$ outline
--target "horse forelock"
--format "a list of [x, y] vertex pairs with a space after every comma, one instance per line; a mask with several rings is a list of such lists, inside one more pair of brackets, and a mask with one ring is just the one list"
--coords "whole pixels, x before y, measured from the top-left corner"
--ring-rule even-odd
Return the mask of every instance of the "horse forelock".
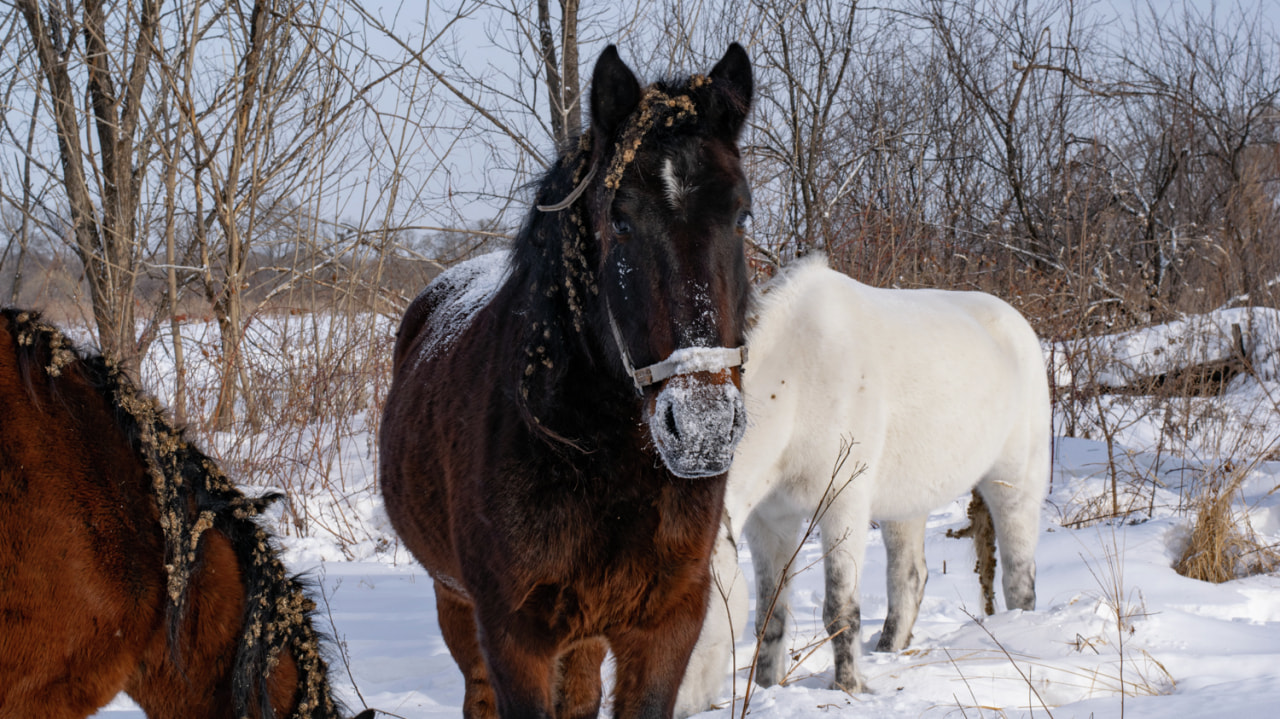
[[647, 136], [655, 129], [670, 128], [696, 120], [698, 114], [696, 101], [690, 93], [703, 86], [708, 82], [704, 76], [693, 76], [684, 88], [673, 89], [660, 82], [646, 88], [638, 106], [631, 115], [614, 149], [603, 183], [606, 191], [604, 196], [607, 201], [612, 201], [612, 194], [618, 190], [626, 170], [634, 163]]
[[[599, 137], [589, 128], [572, 147], [561, 155], [540, 181], [535, 202], [515, 243], [512, 266], [543, 277], [563, 280], [582, 286], [569, 289], [597, 294], [595, 268], [587, 261], [587, 249], [597, 249], [596, 235], [601, 232], [600, 221], [607, 218], [615, 195], [628, 169], [634, 164], [656, 128], [660, 134], [688, 127], [699, 120], [699, 105], [727, 102], [711, 93], [712, 81], [704, 75], [694, 75], [682, 82], [657, 82], [647, 88], [616, 139]], [[581, 295], [570, 293], [568, 303], [574, 315], [575, 330], [581, 330]], [[688, 186], [677, 178], [671, 194], [686, 195]], [[554, 287], [542, 281], [540, 289], [549, 293], [559, 292], [559, 282]]]
[[[327, 683], [327, 667], [319, 653], [319, 639], [310, 622], [310, 603], [298, 582], [285, 574], [270, 536], [255, 518], [274, 497], [246, 498], [208, 456], [187, 440], [183, 429], [174, 424], [157, 401], [140, 390], [133, 381], [109, 356], [85, 353], [52, 324], [44, 322], [38, 313], [7, 308], [0, 311], [15, 341], [19, 366], [29, 385], [42, 376], [56, 401], [63, 383], [80, 382], [105, 400], [120, 432], [138, 456], [149, 482], [148, 490], [156, 506], [165, 543], [168, 642], [176, 665], [182, 668], [182, 627], [190, 597], [192, 574], [198, 570], [200, 539], [210, 529], [217, 529], [229, 538], [243, 572], [246, 622], [238, 638], [237, 669], [231, 686], [239, 714], [266, 716], [271, 710], [265, 684], [258, 690], [286, 643], [294, 655], [299, 677], [298, 706], [308, 705], [307, 711], [294, 711], [296, 716], [339, 717]], [[262, 587], [267, 587], [270, 601], [257, 601], [265, 595]], [[241, 655], [249, 658], [241, 670]]]

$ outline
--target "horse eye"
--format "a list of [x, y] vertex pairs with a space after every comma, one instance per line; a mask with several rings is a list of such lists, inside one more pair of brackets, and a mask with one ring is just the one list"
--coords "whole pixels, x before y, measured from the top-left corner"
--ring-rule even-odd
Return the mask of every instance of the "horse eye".
[[745, 231], [748, 227], [753, 216], [752, 212], [749, 210], [742, 210], [738, 216], [736, 223], [737, 229]]
[[632, 233], [632, 227], [629, 221], [624, 218], [616, 217], [611, 221], [611, 228], [615, 236], [626, 237]]

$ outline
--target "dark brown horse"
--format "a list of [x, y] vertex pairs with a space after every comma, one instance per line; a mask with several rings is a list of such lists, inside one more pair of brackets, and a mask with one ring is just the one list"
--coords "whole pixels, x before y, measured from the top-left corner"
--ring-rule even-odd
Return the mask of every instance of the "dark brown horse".
[[460, 264], [436, 279], [410, 307], [400, 328], [381, 438], [381, 479], [388, 513], [405, 543], [433, 576], [442, 634], [467, 680], [464, 713], [469, 717], [595, 717], [601, 702], [600, 662], [609, 647], [617, 660], [614, 717], [668, 717], [704, 615], [710, 582], [708, 560], [719, 522], [727, 466], [745, 425], [739, 386], [748, 292], [743, 233], [751, 202], [736, 143], [753, 93], [750, 63], [742, 48], [734, 44], [708, 75], [642, 88], [611, 46], [596, 63], [590, 88], [591, 127], [545, 176], [512, 252]]
[[166, 419], [163, 412], [108, 360], [76, 350], [60, 332], [31, 313], [0, 309], [0, 717], [85, 718], [125, 690], [151, 718], [338, 717], [340, 711], [331, 696], [319, 642], [309, 616], [313, 605], [297, 582], [286, 574], [268, 533], [253, 518], [272, 498], [248, 499]]

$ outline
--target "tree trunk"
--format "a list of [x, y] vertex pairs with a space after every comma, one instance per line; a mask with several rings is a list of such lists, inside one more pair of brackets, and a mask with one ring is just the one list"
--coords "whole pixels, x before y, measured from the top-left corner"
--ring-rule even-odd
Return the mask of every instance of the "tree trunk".
[[581, 130], [581, 102], [578, 67], [579, 62], [578, 41], [578, 16], [579, 0], [560, 0], [561, 19], [560, 34], [562, 64], [558, 61], [550, 13], [549, 0], [537, 0], [537, 20], [539, 41], [549, 101], [550, 120], [553, 136], [558, 150], [566, 149]]
[[[136, 283], [138, 187], [144, 172], [134, 166], [134, 140], [147, 73], [153, 54], [159, 14], [159, 0], [144, 1], [137, 14], [137, 35], [123, 96], [118, 95], [111, 73], [112, 60], [127, 54], [127, 48], [110, 48], [106, 43], [108, 25], [102, 0], [84, 0], [82, 30], [88, 85], [78, 93], [70, 82], [69, 55], [74, 44], [65, 42], [56, 4], [52, 4], [47, 22], [35, 0], [16, 0], [32, 41], [40, 71], [49, 86], [65, 189], [70, 210], [74, 250], [83, 264], [101, 349], [137, 377], [142, 351], [135, 336], [134, 293]], [[87, 156], [82, 143], [81, 113], [77, 105], [78, 96], [87, 96], [90, 105], [84, 122], [88, 125], [90, 113], [98, 142], [99, 212], [83, 166]]]
[[562, 97], [565, 110], [567, 137], [572, 138], [580, 132], [582, 127], [581, 88], [579, 77], [578, 17], [580, 0], [561, 0], [562, 20], [562, 45], [563, 67]]

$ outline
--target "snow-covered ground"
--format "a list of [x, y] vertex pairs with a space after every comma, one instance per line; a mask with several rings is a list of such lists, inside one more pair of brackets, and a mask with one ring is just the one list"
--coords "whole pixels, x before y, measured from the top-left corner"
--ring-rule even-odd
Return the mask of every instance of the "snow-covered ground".
[[[821, 630], [822, 578], [817, 541], [806, 546], [799, 561], [807, 567], [794, 584], [790, 640], [797, 660], [785, 687], [749, 688], [746, 671], [755, 644], [748, 634], [737, 643], [737, 663], [744, 668], [724, 688], [723, 707], [700, 716], [710, 719], [750, 714], [763, 717], [808, 717], [835, 713], [861, 717], [940, 716], [1167, 717], [1230, 716], [1234, 719], [1275, 716], [1280, 701], [1280, 576], [1262, 575], [1215, 585], [1184, 578], [1172, 569], [1190, 530], [1189, 495], [1227, 460], [1249, 468], [1237, 509], [1265, 544], [1280, 543], [1280, 462], [1260, 461], [1258, 451], [1276, 443], [1280, 413], [1269, 400], [1276, 372], [1238, 379], [1225, 396], [1188, 407], [1138, 407], [1141, 398], [1107, 398], [1093, 404], [1121, 417], [1087, 425], [1092, 439], [1057, 438], [1052, 490], [1044, 505], [1038, 557], [1037, 610], [981, 617], [981, 600], [970, 541], [946, 538], [946, 531], [965, 525], [965, 496], [932, 514], [927, 538], [928, 586], [910, 649], [898, 655], [872, 652], [886, 611], [883, 548], [874, 530], [863, 578], [862, 669], [873, 692], [855, 696], [827, 689], [833, 664]], [[439, 634], [430, 579], [392, 537], [375, 494], [368, 422], [357, 416], [344, 427], [357, 427], [349, 436], [328, 439], [345, 490], [329, 501], [351, 513], [359, 541], [340, 541], [324, 531], [283, 538], [290, 567], [309, 571], [322, 589], [320, 618], [343, 649], [345, 662], [334, 652], [333, 680], [352, 707], [365, 704], [404, 718], [459, 716], [464, 684]], [[1123, 521], [1084, 521], [1108, 513], [1113, 480], [1118, 480], [1122, 506], [1132, 510]], [[99, 713], [113, 719], [142, 716], [123, 696]], [[1184, 411], [1189, 431], [1173, 436], [1168, 417]], [[1246, 433], [1249, 441], [1224, 440], [1227, 430]], [[740, 548], [744, 572], [752, 571], [746, 546]], [[1167, 339], [1174, 332], [1167, 326], [1152, 331]]]

